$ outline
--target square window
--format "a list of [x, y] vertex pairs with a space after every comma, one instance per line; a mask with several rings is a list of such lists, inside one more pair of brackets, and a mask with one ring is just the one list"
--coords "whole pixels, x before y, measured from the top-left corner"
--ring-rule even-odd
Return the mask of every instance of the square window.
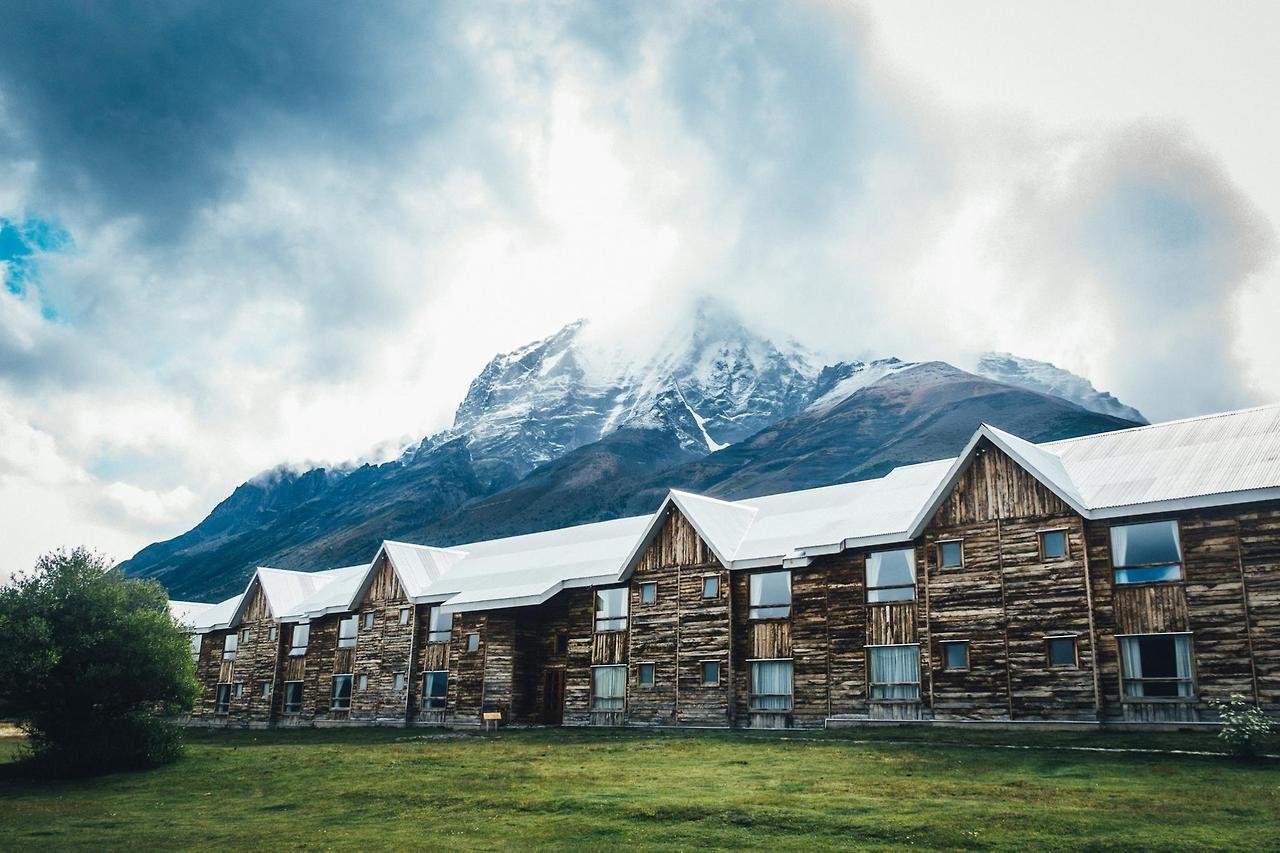
[[874, 603], [896, 601], [909, 601], [915, 599], [915, 557], [913, 547], [888, 551], [870, 553], [866, 559], [866, 594], [868, 603]]
[[393, 677], [393, 689], [396, 691], [402, 691], [405, 686], [405, 673], [401, 672], [396, 672]]
[[370, 630], [374, 624], [374, 613], [371, 611], [363, 614], [363, 627]]
[[943, 664], [943, 669], [947, 671], [967, 671], [969, 667], [969, 641], [946, 641], [941, 643]]
[[404, 607], [399, 609], [399, 625], [408, 625], [410, 620], [410, 608]]
[[657, 595], [657, 584], [654, 582], [645, 582], [640, 585], [640, 602], [644, 605], [651, 605], [656, 603]]
[[719, 594], [719, 575], [709, 575], [702, 578], [702, 598], [717, 598]]
[[963, 566], [963, 557], [962, 542], [958, 541], [945, 541], [938, 544], [939, 558], [940, 568], [951, 568]]
[[479, 633], [469, 633], [467, 636], [467, 644], [466, 648], [468, 652], [476, 652], [479, 648]]
[[1182, 579], [1180, 542], [1177, 521], [1169, 520], [1126, 525], [1119, 525], [1111, 528], [1111, 548], [1116, 584], [1129, 584], [1174, 581]]
[[642, 663], [638, 665], [638, 684], [642, 687], [653, 687], [655, 680], [655, 665], [652, 663]]
[[1051, 637], [1046, 640], [1048, 665], [1053, 668], [1074, 668], [1078, 667], [1076, 637]]
[[791, 608], [791, 576], [789, 570], [752, 574], [749, 578], [749, 618], [754, 620], [759, 619], [779, 619], [789, 617]]
[[701, 677], [703, 686], [715, 686], [719, 685], [720, 679], [720, 666], [719, 661], [701, 661]]
[[369, 679], [367, 674], [360, 674], [358, 678], [358, 690], [365, 691], [368, 689]]
[[1067, 540], [1066, 531], [1060, 530], [1040, 532], [1040, 541], [1042, 560], [1048, 560], [1063, 559], [1067, 557]]

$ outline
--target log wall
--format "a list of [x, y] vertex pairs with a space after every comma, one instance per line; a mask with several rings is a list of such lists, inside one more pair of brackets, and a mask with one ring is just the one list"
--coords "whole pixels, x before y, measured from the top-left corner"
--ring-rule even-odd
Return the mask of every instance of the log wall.
[[[358, 611], [357, 643], [354, 649], [353, 670], [354, 676], [350, 719], [363, 722], [404, 722], [409, 714], [409, 698], [414, 680], [420, 681], [410, 669], [416, 623], [415, 608], [410, 606], [392, 566], [383, 554]], [[396, 673], [403, 674], [403, 686], [397, 690], [395, 686]], [[372, 628], [365, 628], [365, 614], [373, 614]], [[408, 624], [400, 624], [402, 609], [408, 613]], [[362, 691], [359, 685], [361, 676], [368, 677], [367, 686]]]

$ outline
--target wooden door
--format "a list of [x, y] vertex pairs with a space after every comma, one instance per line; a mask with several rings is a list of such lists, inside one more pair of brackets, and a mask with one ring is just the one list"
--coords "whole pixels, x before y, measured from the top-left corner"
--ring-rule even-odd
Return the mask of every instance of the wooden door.
[[563, 721], [565, 678], [564, 669], [559, 668], [545, 670], [543, 698], [542, 723], [550, 725], [561, 725]]

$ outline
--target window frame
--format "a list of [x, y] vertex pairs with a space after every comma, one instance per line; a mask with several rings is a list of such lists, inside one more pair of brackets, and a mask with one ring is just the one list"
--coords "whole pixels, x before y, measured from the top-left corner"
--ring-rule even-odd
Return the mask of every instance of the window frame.
[[[771, 621], [791, 619], [793, 603], [792, 574], [790, 569], [775, 569], [771, 570], [751, 572], [748, 576], [748, 621]], [[756, 578], [763, 577], [771, 575], [785, 575], [787, 579], [787, 594], [785, 602], [777, 601], [762, 601], [756, 604], [751, 604], [752, 592], [752, 586]], [[773, 611], [786, 611], [780, 613]]]
[[[354, 614], [350, 616], [341, 618], [338, 623], [337, 640], [337, 648], [353, 648], [356, 646], [359, 629], [359, 619], [358, 615]], [[348, 624], [352, 625], [350, 636], [343, 636], [344, 626]]]
[[371, 610], [372, 611], [366, 611], [360, 614], [361, 616], [360, 628], [364, 630], [369, 630], [373, 629], [375, 622], [375, 612]]
[[[963, 538], [938, 539], [935, 544], [937, 552], [938, 569], [956, 569], [965, 567]], [[949, 564], [944, 561], [944, 546], [954, 544], [959, 548], [960, 558], [959, 562], [954, 564]]]
[[248, 644], [250, 640], [251, 634], [249, 627], [240, 628], [239, 644]]
[[[952, 639], [950, 640], [940, 640], [940, 660], [942, 665], [941, 670], [945, 672], [971, 672], [971, 641], [967, 639]], [[964, 650], [964, 667], [953, 667], [949, 665], [947, 654], [947, 646], [962, 646]]]
[[237, 630], [224, 635], [222, 658], [223, 661], [234, 661], [238, 650], [239, 634]]
[[[1180, 521], [1176, 518], [1158, 518], [1108, 525], [1108, 553], [1111, 569], [1112, 586], [1137, 586], [1155, 584], [1180, 584], [1185, 582], [1185, 554], [1182, 544]], [[1116, 559], [1116, 551], [1114, 533], [1119, 528], [1135, 527], [1149, 524], [1171, 524], [1174, 532], [1174, 541], [1178, 551], [1177, 577], [1160, 579], [1129, 581], [1119, 580], [1121, 572], [1133, 569], [1137, 570], [1176, 565], [1165, 561], [1147, 563], [1119, 565]]]
[[[746, 660], [747, 668], [748, 692], [748, 713], [756, 713], [789, 714], [794, 711], [794, 679], [795, 675], [794, 658], [789, 657], [785, 658], [750, 658]], [[789, 694], [773, 693], [758, 693], [754, 691], [754, 669], [751, 664], [762, 663], [778, 663], [780, 662], [790, 663], [791, 667], [791, 690]], [[788, 705], [784, 708], [761, 708], [755, 707], [756, 699], [762, 697], [784, 696], [788, 696]]]
[[232, 697], [236, 699], [241, 699], [245, 698], [245, 682], [241, 681], [233, 682]]
[[[720, 590], [721, 586], [719, 573], [710, 573], [702, 575], [702, 584], [701, 597], [705, 600], [712, 600], [720, 598]], [[708, 582], [713, 584], [714, 590], [708, 595], [707, 588]]]
[[[1120, 682], [1120, 695], [1122, 704], [1146, 703], [1171, 704], [1194, 704], [1199, 701], [1198, 684], [1198, 668], [1193, 639], [1194, 631], [1175, 631], [1171, 632], [1134, 633], [1115, 635], [1117, 649], [1118, 671]], [[1165, 636], [1174, 638], [1187, 637], [1189, 664], [1189, 675], [1186, 679], [1178, 678], [1130, 678], [1126, 671], [1122, 640]], [[1133, 681], [1148, 682], [1176, 683], [1187, 682], [1190, 687], [1190, 694], [1186, 696], [1130, 696], [1128, 684]]]
[[[330, 711], [350, 711], [351, 707], [355, 684], [353, 675], [349, 673], [342, 673], [331, 676], [331, 690]], [[345, 706], [338, 705], [339, 695], [337, 687], [340, 679], [346, 679], [348, 684], [346, 702]]]
[[[282, 709], [282, 713], [289, 716], [302, 714], [304, 700], [304, 683], [302, 680], [284, 681], [284, 693]], [[296, 706], [289, 701], [290, 685], [297, 685], [297, 701]]]
[[[639, 604], [642, 606], [653, 606], [657, 604], [658, 598], [657, 581], [644, 581], [639, 584]], [[646, 591], [652, 594], [651, 600], [646, 600]]]
[[271, 681], [263, 680], [260, 683], [260, 691], [259, 689], [260, 698], [269, 698], [272, 692], [273, 686]]
[[214, 715], [224, 716], [229, 714], [232, 683], [224, 682], [216, 684]]
[[[306, 622], [299, 622], [292, 625], [290, 632], [290, 647], [288, 657], [301, 657], [307, 654], [309, 643], [310, 624]], [[301, 645], [297, 645], [297, 633], [300, 628], [306, 633], [305, 642]]]
[[268, 641], [273, 642], [277, 640], [278, 636], [278, 630], [277, 626], [273, 625], [269, 627], [268, 634]]
[[356, 680], [355, 689], [360, 692], [366, 692], [369, 687], [369, 675], [366, 673], [361, 673], [357, 675]]
[[[1079, 634], [1051, 634], [1044, 637], [1046, 668], [1058, 671], [1080, 670]], [[1072, 646], [1072, 664], [1054, 664], [1052, 653], [1052, 644], [1056, 641], [1070, 641]]]
[[562, 630], [556, 632], [554, 639], [554, 656], [560, 656], [567, 655], [569, 650], [569, 635], [567, 631]]
[[402, 626], [409, 625], [411, 620], [411, 608], [406, 606], [399, 608], [398, 624]]
[[[914, 602], [918, 600], [919, 574], [917, 564], [915, 545], [905, 547], [889, 548], [873, 550], [866, 554], [864, 560], [864, 595], [868, 606], [909, 602]], [[870, 582], [870, 560], [875, 555], [892, 553], [907, 552], [911, 553], [910, 564], [913, 581], [909, 584], [887, 584], [872, 586]], [[900, 589], [911, 589], [911, 594], [910, 598], [873, 599], [873, 593]]]
[[[655, 662], [649, 661], [639, 661], [635, 663], [637, 668], [636, 679], [637, 688], [644, 690], [653, 690], [656, 686], [656, 666]], [[648, 668], [650, 678], [647, 683], [643, 678], [645, 668]]]
[[[443, 611], [442, 605], [431, 605], [428, 612], [428, 629], [427, 642], [441, 642], [446, 643], [450, 641], [453, 628], [453, 613]], [[438, 624], [438, 620], [448, 617], [449, 628], [432, 627]]]
[[[895, 643], [891, 644], [866, 644], [863, 648], [867, 650], [866, 659], [867, 694], [868, 702], [882, 704], [916, 704], [922, 702], [922, 692], [923, 676], [921, 672], [920, 643]], [[869, 651], [879, 648], [901, 648], [912, 647], [916, 648], [917, 674], [917, 680], [913, 682], [899, 682], [875, 681], [874, 674], [873, 657]], [[898, 687], [914, 685], [916, 689], [916, 698], [902, 697], [876, 698], [873, 695], [875, 686], [890, 687]]]
[[401, 692], [406, 688], [407, 682], [407, 674], [403, 671], [397, 671], [393, 673], [393, 692]]
[[[590, 711], [595, 712], [625, 712], [627, 701], [627, 679], [625, 673], [627, 664], [603, 664], [591, 666], [591, 674]], [[596, 681], [595, 672], [602, 669], [621, 669], [625, 672], [622, 680], [623, 692], [621, 697], [601, 697], [596, 695]], [[597, 702], [602, 699], [621, 702], [619, 707], [597, 707]]]
[[[720, 687], [723, 683], [723, 678], [722, 674], [723, 668], [721, 659], [716, 658], [699, 660], [699, 670], [700, 686], [705, 687]], [[715, 681], [708, 681], [706, 677], [706, 669], [708, 665], [715, 666]]]
[[[598, 634], [605, 633], [617, 633], [627, 631], [629, 626], [629, 597], [626, 586], [596, 587], [593, 592], [593, 618], [594, 632]], [[601, 595], [616, 590], [622, 591], [618, 597], [621, 603], [622, 609], [621, 614], [612, 616], [601, 616]], [[620, 627], [617, 623], [621, 623]]]
[[[444, 711], [447, 706], [449, 675], [449, 670], [430, 670], [423, 673], [423, 683], [421, 699], [423, 711]], [[437, 696], [431, 694], [428, 689], [429, 683], [436, 681], [429, 676], [443, 676], [444, 689], [441, 695]]]
[[[1041, 563], [1071, 560], [1070, 528], [1064, 527], [1041, 528], [1036, 531], [1039, 556]], [[1063, 541], [1063, 551], [1061, 555], [1053, 556], [1048, 555], [1045, 546], [1045, 539], [1047, 535], [1061, 533]]]
[[480, 636], [479, 632], [468, 632], [464, 635], [466, 643], [465, 650], [468, 653], [477, 653], [480, 649]]

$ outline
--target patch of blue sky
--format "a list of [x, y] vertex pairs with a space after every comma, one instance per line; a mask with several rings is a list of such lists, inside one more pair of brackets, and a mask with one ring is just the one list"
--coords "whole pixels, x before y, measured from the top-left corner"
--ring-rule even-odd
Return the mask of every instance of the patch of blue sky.
[[[48, 253], [69, 251], [73, 244], [70, 234], [54, 222], [39, 218], [29, 218], [20, 222], [0, 217], [0, 269], [5, 290], [16, 297], [26, 298], [32, 287], [39, 289], [39, 264], [41, 256]], [[58, 315], [55, 309], [48, 301], [47, 294], [41, 291], [41, 313], [46, 320], [55, 321]]]

